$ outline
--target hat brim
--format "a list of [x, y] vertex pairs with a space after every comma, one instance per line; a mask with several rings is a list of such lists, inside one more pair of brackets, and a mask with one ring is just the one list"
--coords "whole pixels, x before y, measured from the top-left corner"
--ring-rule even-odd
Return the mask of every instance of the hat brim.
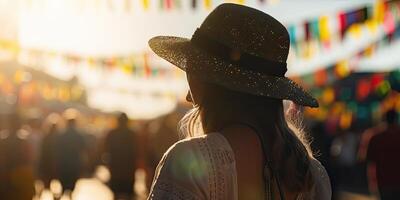
[[235, 64], [208, 53], [197, 47], [190, 42], [190, 39], [170, 36], [158, 36], [149, 40], [149, 46], [157, 55], [188, 73], [198, 74], [201, 79], [223, 86], [229, 89], [250, 94], [280, 99], [290, 100], [300, 105], [312, 107], [319, 107], [318, 101], [293, 81], [285, 77], [271, 76], [245, 69]]

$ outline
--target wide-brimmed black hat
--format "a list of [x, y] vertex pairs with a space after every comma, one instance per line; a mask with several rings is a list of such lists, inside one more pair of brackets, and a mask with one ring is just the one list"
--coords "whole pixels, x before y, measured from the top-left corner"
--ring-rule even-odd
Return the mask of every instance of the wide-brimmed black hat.
[[176, 66], [189, 73], [193, 74], [207, 82], [211, 82], [236, 91], [274, 98], [291, 100], [300, 105], [314, 107], [318, 107], [318, 102], [293, 81], [284, 76], [287, 70], [286, 63], [290, 42], [289, 35], [285, 27], [278, 21], [269, 15], [258, 10], [248, 7], [240, 5], [226, 3], [219, 6], [208, 15], [200, 27], [196, 30], [191, 39], [169, 36], [159, 36], [152, 38], [149, 42], [150, 48], [158, 55]]

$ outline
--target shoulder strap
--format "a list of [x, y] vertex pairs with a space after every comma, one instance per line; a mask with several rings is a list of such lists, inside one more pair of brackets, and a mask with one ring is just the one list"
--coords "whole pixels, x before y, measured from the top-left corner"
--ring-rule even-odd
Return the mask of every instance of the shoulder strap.
[[277, 171], [272, 167], [272, 162], [267, 155], [270, 155], [268, 149], [266, 145], [266, 139], [263, 134], [262, 134], [253, 126], [249, 124], [245, 123], [237, 123], [246, 126], [253, 130], [257, 135], [261, 143], [263, 151], [264, 157], [266, 160], [266, 164], [264, 168], [264, 178], [266, 185], [266, 192], [268, 196], [267, 199], [271, 199], [272, 200], [274, 199], [274, 195], [272, 187], [272, 184], [274, 180], [275, 179], [281, 200], [285, 200], [285, 195], [281, 187], [281, 185]]

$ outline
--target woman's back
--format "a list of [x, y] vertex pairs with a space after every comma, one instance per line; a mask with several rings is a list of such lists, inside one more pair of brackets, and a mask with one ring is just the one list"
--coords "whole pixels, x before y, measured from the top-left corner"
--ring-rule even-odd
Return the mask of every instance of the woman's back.
[[[238, 199], [265, 199], [265, 184], [263, 170], [265, 165], [263, 152], [262, 150], [262, 146], [258, 137], [254, 130], [248, 127], [240, 125], [237, 125], [224, 129], [221, 133], [227, 140], [233, 150], [236, 162], [238, 189]], [[289, 192], [282, 188], [285, 194], [286, 199], [296, 199], [296, 194]], [[274, 194], [279, 194], [278, 188], [273, 183]], [[274, 195], [278, 198], [280, 196]]]
[[[261, 167], [257, 167], [257, 162], [261, 165], [261, 148], [256, 135], [249, 130], [245, 130], [241, 133], [251, 133], [244, 137], [237, 137], [240, 129], [233, 131], [227, 129], [221, 133], [210, 133], [199, 137], [195, 137], [179, 141], [168, 150], [158, 165], [148, 199], [153, 199], [157, 200], [165, 199], [174, 200], [199, 199], [219, 200], [264, 199], [265, 192]], [[331, 193], [329, 179], [326, 172], [320, 163], [312, 159], [310, 168], [315, 180], [315, 186], [307, 197], [303, 195], [301, 199], [314, 199], [323, 200], [331, 198]], [[296, 199], [294, 194], [285, 191], [286, 199]], [[274, 193], [278, 192], [275, 185]], [[259, 151], [252, 151], [258, 147]], [[228, 137], [223, 136], [229, 133]], [[245, 163], [249, 161], [253, 163]]]

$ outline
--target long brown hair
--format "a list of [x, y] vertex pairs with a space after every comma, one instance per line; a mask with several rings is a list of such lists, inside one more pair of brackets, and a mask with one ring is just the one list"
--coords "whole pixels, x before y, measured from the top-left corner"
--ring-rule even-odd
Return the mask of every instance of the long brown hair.
[[278, 175], [280, 178], [282, 186], [288, 191], [307, 196], [313, 186], [313, 179], [310, 170], [310, 160], [312, 156], [309, 144], [301, 130], [285, 119], [283, 104], [282, 100], [265, 97], [256, 96], [229, 90], [211, 83], [205, 83], [202, 99], [197, 103], [196, 107], [189, 112], [182, 119], [180, 125], [181, 131], [186, 137], [190, 137], [202, 134], [202, 128], [206, 133], [220, 131], [228, 126], [238, 122], [237, 119], [245, 119], [245, 122], [257, 128], [260, 133], [265, 135], [267, 142], [267, 147], [272, 155], [267, 155], [272, 159], [273, 167], [278, 170]]

